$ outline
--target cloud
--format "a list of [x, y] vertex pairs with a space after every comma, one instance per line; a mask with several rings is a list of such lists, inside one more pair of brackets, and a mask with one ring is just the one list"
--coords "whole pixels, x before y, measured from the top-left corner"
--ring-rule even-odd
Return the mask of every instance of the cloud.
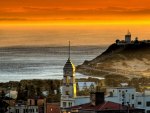
[[[36, 7], [30, 6], [32, 7], [21, 7], [17, 8], [14, 10], [13, 8], [5, 9], [5, 10], [1, 8], [0, 15], [0, 21], [28, 21], [33, 20], [31, 21], [38, 20], [53, 20], [57, 21], [62, 20], [77, 20], [100, 19], [106, 19], [117, 18], [118, 14], [121, 18], [121, 16], [125, 18], [128, 17], [137, 17], [137, 16], [141, 17], [144, 15], [149, 15], [150, 17], [150, 8], [131, 8], [115, 7], [97, 8], [81, 9], [83, 8], [58, 8], [40, 7]], [[8, 11], [11, 10], [10, 12]]]
[[129, 14], [138, 15], [146, 15], [144, 14], [150, 15], [150, 8], [129, 8], [115, 7], [109, 7], [105, 9], [104, 8], [104, 12], [108, 13], [121, 14], [126, 14], [131, 15]]
[[10, 18], [6, 17], [8, 18], [0, 18], [0, 21], [27, 21], [27, 19], [23, 18]]

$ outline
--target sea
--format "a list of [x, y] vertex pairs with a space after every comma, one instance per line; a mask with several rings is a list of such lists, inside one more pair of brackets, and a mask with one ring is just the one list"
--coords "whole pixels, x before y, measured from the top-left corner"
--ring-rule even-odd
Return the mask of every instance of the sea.
[[[57, 46], [53, 47], [1, 47], [0, 50], [0, 82], [17, 81], [23, 80], [26, 79], [62, 79], [63, 75], [63, 67], [66, 62], [68, 58], [68, 47], [66, 46], [55, 47]], [[102, 52], [106, 50], [107, 46], [74, 46], [72, 47], [71, 48], [71, 59], [75, 66], [82, 64], [85, 60], [91, 60], [102, 53]], [[79, 78], [86, 78], [89, 76], [76, 73], [76, 77]]]
[[[125, 35], [129, 30], [132, 36], [133, 41], [137, 36], [139, 40], [149, 40], [150, 33], [149, 31], [150, 25], [135, 25], [110, 25], [86, 26], [88, 25], [82, 26], [41, 26], [10, 26], [0, 26], [0, 82], [17, 81], [24, 79], [62, 79], [63, 75], [63, 67], [65, 63], [68, 58], [68, 49], [67, 45], [69, 40], [71, 41], [71, 59], [75, 66], [82, 64], [86, 60], [91, 60], [102, 53], [110, 45], [115, 42], [116, 39], [123, 40]], [[76, 73], [77, 79], [82, 77], [86, 78], [88, 76]]]

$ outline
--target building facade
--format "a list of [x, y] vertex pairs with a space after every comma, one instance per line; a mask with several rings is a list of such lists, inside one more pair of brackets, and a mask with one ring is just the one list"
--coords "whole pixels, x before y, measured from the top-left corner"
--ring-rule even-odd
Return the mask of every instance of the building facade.
[[15, 106], [10, 107], [10, 111], [9, 109], [6, 113], [39, 113], [39, 107], [38, 106], [34, 106], [20, 105], [19, 106], [17, 105]]
[[148, 90], [141, 93], [142, 92], [136, 92], [135, 88], [127, 87], [119, 87], [115, 88], [108, 88], [107, 90], [107, 94], [108, 94], [105, 98], [106, 101], [109, 101], [117, 103], [124, 105], [130, 106], [135, 108], [144, 109], [145, 109], [145, 113], [150, 113], [150, 91], [148, 91]]
[[63, 69], [63, 83], [62, 90], [61, 103], [61, 107], [64, 108], [68, 107], [73, 106], [75, 105], [76, 89], [75, 74], [75, 67], [71, 61], [69, 57]]

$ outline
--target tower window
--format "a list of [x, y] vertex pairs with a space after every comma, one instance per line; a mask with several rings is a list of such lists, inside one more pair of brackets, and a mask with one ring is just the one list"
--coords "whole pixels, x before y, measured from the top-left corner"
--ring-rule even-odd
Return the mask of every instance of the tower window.
[[66, 95], [69, 95], [69, 91], [66, 91]]

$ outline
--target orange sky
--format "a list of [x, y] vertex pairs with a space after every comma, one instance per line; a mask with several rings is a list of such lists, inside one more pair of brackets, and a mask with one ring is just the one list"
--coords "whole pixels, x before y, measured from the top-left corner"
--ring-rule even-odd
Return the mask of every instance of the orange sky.
[[149, 39], [150, 19], [150, 0], [1, 0], [0, 3], [0, 46], [31, 45], [50, 45], [48, 44], [57, 45], [64, 44], [65, 46], [67, 40], [71, 40], [74, 45], [82, 44], [80, 45], [94, 45], [113, 43], [116, 38], [120, 38], [123, 39], [125, 34], [128, 29], [132, 32], [133, 40], [136, 36], [141, 37], [138, 39]]
[[28, 23], [29, 24], [33, 23], [38, 24], [42, 23], [42, 24], [46, 23], [53, 24], [67, 24], [74, 23], [72, 24], [92, 23], [90, 24], [97, 23], [131, 23], [133, 22], [138, 24], [141, 23], [147, 24], [150, 23], [150, 0], [1, 0], [0, 5], [0, 23], [5, 25], [6, 24], [13, 24], [20, 23], [24, 24]]

